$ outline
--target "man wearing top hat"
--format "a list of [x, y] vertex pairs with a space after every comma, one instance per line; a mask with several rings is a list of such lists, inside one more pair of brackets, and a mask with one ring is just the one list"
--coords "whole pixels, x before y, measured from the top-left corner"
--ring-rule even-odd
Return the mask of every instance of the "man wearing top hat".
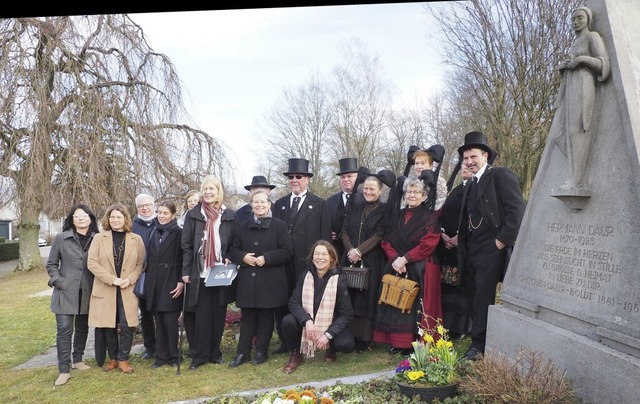
[[487, 143], [487, 138], [483, 133], [475, 131], [465, 134], [465, 144], [458, 149], [461, 158], [473, 175], [464, 190], [458, 230], [458, 253], [459, 269], [462, 275], [462, 286], [468, 299], [472, 323], [471, 332], [472, 342], [466, 353], [467, 359], [476, 360], [485, 350], [488, 309], [490, 305], [495, 304], [496, 285], [503, 280], [511, 249], [515, 243], [524, 212], [525, 205], [518, 180], [515, 174], [508, 167], [493, 167], [487, 162], [492, 160], [496, 152]]
[[352, 195], [358, 174], [357, 158], [351, 157], [339, 159], [340, 172], [336, 173], [339, 177], [341, 191], [332, 195], [327, 198], [327, 202], [332, 223], [331, 240], [338, 253], [341, 260], [344, 252], [344, 247], [341, 236], [343, 222], [349, 208], [356, 201], [352, 200], [353, 195]]
[[[259, 175], [253, 177], [251, 184], [243, 187], [249, 192], [249, 197], [251, 197], [255, 192], [259, 190], [263, 190], [270, 194], [271, 190], [275, 189], [275, 185], [269, 184], [264, 176]], [[252, 213], [252, 209], [250, 204], [246, 204], [240, 208], [236, 212], [236, 217], [239, 224], [251, 218]]]
[[[320, 239], [331, 241], [331, 219], [326, 201], [308, 190], [310, 178], [314, 175], [308, 171], [309, 161], [301, 158], [291, 158], [288, 163], [289, 167], [288, 171], [283, 173], [287, 177], [291, 192], [276, 201], [273, 208], [273, 216], [284, 220], [288, 225], [293, 244], [293, 256], [286, 266], [288, 280], [289, 296], [293, 291], [297, 280], [300, 275], [306, 273], [307, 267], [306, 261], [313, 243]], [[281, 331], [282, 318], [289, 312], [286, 306], [276, 312], [276, 328], [282, 345], [273, 354], [288, 352], [292, 348], [285, 346]]]

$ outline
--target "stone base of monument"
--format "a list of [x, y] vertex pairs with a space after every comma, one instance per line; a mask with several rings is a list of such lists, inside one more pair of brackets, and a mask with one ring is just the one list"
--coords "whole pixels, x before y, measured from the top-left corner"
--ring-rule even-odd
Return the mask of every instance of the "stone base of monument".
[[575, 389], [577, 396], [581, 398], [584, 404], [613, 402], [621, 404], [628, 403], [638, 403], [640, 395], [640, 359], [611, 348], [597, 341], [499, 305], [490, 306], [487, 333], [486, 353], [499, 352], [514, 360], [518, 352], [528, 349], [541, 353], [552, 361], [558, 369], [565, 370]]

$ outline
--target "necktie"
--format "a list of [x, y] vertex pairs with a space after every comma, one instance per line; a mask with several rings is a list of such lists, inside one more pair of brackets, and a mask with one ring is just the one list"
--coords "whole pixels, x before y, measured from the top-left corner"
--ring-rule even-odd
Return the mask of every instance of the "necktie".
[[293, 203], [290, 210], [289, 215], [290, 221], [289, 219], [290, 225], [294, 223], [298, 213], [301, 198], [297, 196], [293, 198]]

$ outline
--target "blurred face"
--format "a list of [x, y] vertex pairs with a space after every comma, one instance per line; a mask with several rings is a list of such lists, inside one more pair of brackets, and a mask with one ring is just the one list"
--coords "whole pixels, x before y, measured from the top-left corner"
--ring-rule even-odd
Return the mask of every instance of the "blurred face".
[[200, 194], [199, 193], [195, 193], [189, 197], [186, 202], [187, 202], [187, 205], [188, 209], [192, 209], [194, 206], [198, 204], [200, 198]]
[[572, 13], [571, 20], [571, 25], [575, 32], [579, 32], [583, 30], [588, 24], [588, 17], [585, 11], [581, 10], [577, 10]]
[[412, 185], [407, 188], [407, 190], [405, 193], [405, 199], [406, 203], [409, 208], [413, 208], [418, 206], [426, 200], [426, 196], [419, 186]]
[[309, 177], [304, 175], [298, 174], [290, 174], [288, 177], [289, 184], [291, 191], [294, 195], [299, 195], [306, 191], [308, 187], [310, 179]]
[[472, 174], [475, 174], [482, 168], [487, 164], [488, 153], [478, 148], [473, 148], [463, 152], [463, 161], [464, 163]]
[[415, 173], [419, 176], [423, 170], [430, 169], [432, 168], [432, 164], [429, 161], [427, 157], [423, 156], [420, 156], [415, 158], [414, 169]]
[[318, 245], [314, 250], [313, 257], [313, 263], [318, 271], [326, 271], [330, 269], [330, 256], [328, 251], [326, 247], [322, 245]]
[[160, 206], [157, 210], [157, 219], [159, 223], [164, 225], [165, 224], [169, 223], [175, 216], [170, 210], [168, 207], [164, 206]]
[[461, 171], [461, 175], [463, 179], [463, 180], [467, 180], [471, 178], [473, 175], [466, 165], [467, 164], [462, 164]]
[[109, 223], [112, 230], [117, 231], [123, 231], [124, 228], [125, 218], [123, 213], [117, 210], [113, 210], [110, 214], [109, 219]]
[[214, 183], [209, 183], [204, 185], [203, 190], [202, 198], [204, 203], [210, 204], [214, 204], [217, 201], [219, 193], [219, 190]]
[[340, 175], [340, 186], [343, 192], [347, 193], [351, 193], [353, 190], [355, 182], [357, 177], [357, 173], [348, 173]]
[[368, 202], [373, 202], [377, 201], [380, 197], [383, 189], [379, 185], [377, 181], [369, 179], [364, 181], [363, 188], [363, 195], [367, 203]]
[[260, 218], [265, 216], [268, 214], [270, 207], [270, 202], [267, 195], [261, 192], [256, 194], [252, 196], [251, 205], [252, 209], [255, 216]]
[[91, 219], [89, 215], [82, 209], [78, 208], [73, 214], [73, 224], [77, 232], [85, 234], [89, 227], [91, 223]]
[[146, 218], [152, 216], [154, 211], [154, 203], [153, 199], [144, 197], [146, 198], [141, 198], [138, 202], [137, 208], [137, 212], [140, 217]]

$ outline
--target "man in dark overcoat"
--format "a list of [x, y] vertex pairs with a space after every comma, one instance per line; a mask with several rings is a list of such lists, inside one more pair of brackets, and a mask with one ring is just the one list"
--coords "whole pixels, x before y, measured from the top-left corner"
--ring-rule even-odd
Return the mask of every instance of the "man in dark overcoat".
[[[353, 193], [358, 173], [357, 159], [352, 157], [348, 157], [339, 160], [340, 171], [337, 174], [339, 178], [341, 190], [327, 198], [327, 203], [332, 223], [332, 227], [331, 240], [338, 253], [338, 257], [342, 259], [344, 252], [344, 246], [341, 236], [344, 220], [348, 211], [355, 201], [352, 201], [351, 198], [356, 196]], [[364, 202], [361, 196], [359, 202]]]
[[458, 255], [463, 287], [469, 303], [472, 325], [471, 332], [472, 342], [466, 353], [467, 358], [473, 360], [483, 353], [485, 348], [488, 310], [489, 305], [495, 304], [496, 285], [503, 280], [508, 258], [515, 242], [525, 209], [525, 204], [517, 177], [508, 167], [493, 167], [488, 163], [496, 152], [487, 143], [487, 138], [483, 133], [475, 131], [466, 134], [464, 145], [458, 149], [459, 154], [473, 175], [464, 191], [458, 231], [459, 238]]
[[[289, 233], [292, 239], [293, 247], [293, 257], [286, 263], [289, 297], [293, 291], [298, 277], [307, 272], [307, 263], [306, 259], [309, 255], [312, 246], [319, 238], [331, 242], [331, 218], [326, 200], [312, 193], [308, 190], [310, 179], [313, 175], [309, 170], [309, 161], [301, 158], [290, 158], [288, 171], [283, 173], [288, 179], [291, 192], [276, 201], [272, 210], [274, 215], [287, 223]], [[276, 318], [276, 327], [282, 345], [273, 353], [286, 353], [290, 348], [285, 346], [280, 327], [283, 318], [288, 312], [288, 307], [284, 306], [277, 311]]]

